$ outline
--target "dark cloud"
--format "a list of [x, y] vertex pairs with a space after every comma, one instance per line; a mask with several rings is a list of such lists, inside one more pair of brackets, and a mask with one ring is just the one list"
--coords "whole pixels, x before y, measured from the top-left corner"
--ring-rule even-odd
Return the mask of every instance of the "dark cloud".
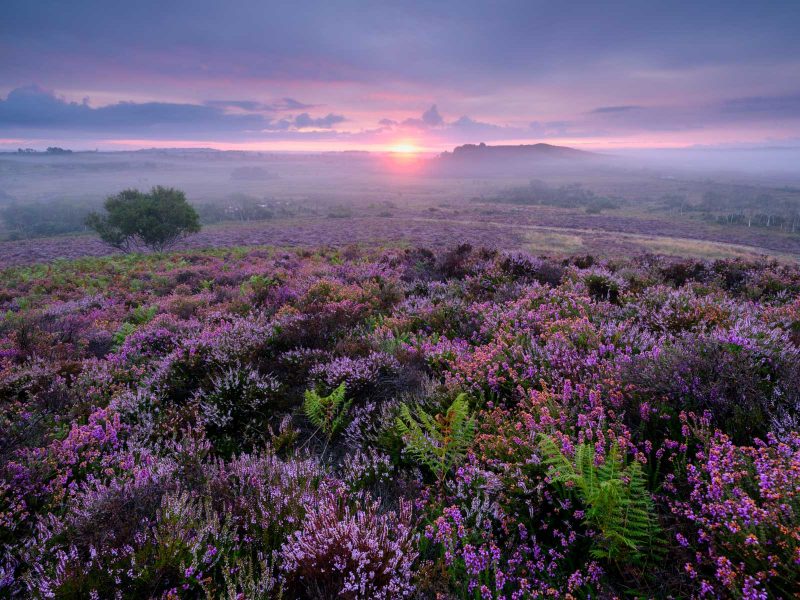
[[301, 110], [318, 107], [319, 105], [303, 103], [292, 98], [286, 97], [279, 102], [272, 105], [275, 111], [280, 111], [297, 110]]
[[82, 103], [69, 102], [35, 85], [12, 90], [5, 100], [0, 100], [0, 127], [7, 129], [29, 128], [33, 129], [88, 130], [104, 132], [127, 132], [151, 129], [162, 131], [174, 129], [181, 130], [191, 129], [215, 132], [232, 131], [244, 131], [269, 127], [269, 121], [258, 115], [231, 115], [216, 107], [200, 105], [153, 102], [142, 103], [122, 102], [93, 109], [86, 100]]
[[439, 113], [436, 105], [434, 104], [427, 110], [422, 114], [422, 121], [426, 126], [431, 127], [438, 127], [443, 125], [444, 121], [443, 117]]
[[293, 117], [274, 120], [256, 112], [233, 114], [227, 110], [234, 107], [247, 111], [259, 111], [257, 103], [234, 101], [221, 101], [202, 104], [187, 104], [152, 102], [139, 103], [123, 102], [95, 108], [89, 105], [88, 99], [81, 103], [69, 102], [40, 87], [34, 85], [12, 90], [4, 100], [0, 100], [0, 131], [78, 131], [93, 132], [98, 135], [158, 134], [191, 138], [195, 136], [222, 135], [226, 138], [240, 136], [252, 137], [259, 132], [312, 128], [329, 129], [347, 119], [341, 115], [331, 114], [316, 118], [305, 112]]
[[784, 122], [788, 128], [797, 130], [800, 119], [800, 94], [732, 98], [722, 101], [693, 105], [630, 106], [608, 107], [591, 111], [584, 123], [595, 127], [600, 126], [611, 132], [630, 131], [692, 131], [714, 126], [736, 127], [768, 123]]
[[413, 118], [405, 119], [401, 124], [406, 127], [425, 129], [441, 127], [444, 123], [444, 119], [440, 114], [436, 105], [434, 103], [430, 108], [423, 112], [419, 118]]
[[721, 105], [720, 112], [726, 115], [752, 116], [765, 116], [772, 119], [789, 118], [800, 118], [800, 93], [796, 94], [766, 97], [762, 96], [740, 98], [727, 101]]
[[107, 66], [125, 65], [129, 71], [180, 77], [207, 75], [249, 80], [286, 79], [309, 81], [372, 81], [403, 80], [482, 88], [488, 83], [533, 81], [547, 74], [566, 75], [594, 67], [598, 75], [618, 78], [625, 65], [665, 69], [690, 69], [702, 64], [734, 68], [796, 58], [800, 52], [796, 24], [800, 19], [800, 4], [791, 1], [767, 0], [757, 3], [678, 0], [668, 3], [621, 0], [611, 3], [583, 2], [564, 4], [527, 0], [499, 0], [493, 3], [463, 0], [403, 4], [313, 0], [290, 5], [269, 5], [260, 0], [238, 0], [234, 7], [216, 0], [142, 0], [125, 4], [96, 0], [4, 0], [0, 32], [5, 51], [14, 51], [14, 60], [1, 61], [0, 78], [12, 84], [17, 77], [84, 76], [94, 71], [101, 79]]
[[310, 116], [309, 113], [303, 113], [296, 116], [294, 120], [294, 126], [299, 129], [310, 128], [330, 129], [337, 124], [347, 120], [344, 116], [330, 113], [323, 117], [315, 118]]
[[491, 134], [508, 129], [498, 125], [474, 120], [468, 116], [463, 116], [448, 125], [448, 127], [465, 132], [481, 135]]
[[265, 103], [256, 101], [228, 100], [210, 100], [205, 102], [204, 105], [225, 109], [238, 109], [250, 112], [279, 112], [299, 110], [305, 110], [319, 106], [317, 105], [304, 103], [288, 97], [272, 103]]

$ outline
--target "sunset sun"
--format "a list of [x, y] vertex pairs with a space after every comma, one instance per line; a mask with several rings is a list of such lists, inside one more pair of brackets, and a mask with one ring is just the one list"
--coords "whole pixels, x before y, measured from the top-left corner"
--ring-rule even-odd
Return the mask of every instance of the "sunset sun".
[[389, 151], [393, 153], [402, 154], [415, 154], [420, 152], [420, 149], [412, 142], [400, 142], [389, 147]]

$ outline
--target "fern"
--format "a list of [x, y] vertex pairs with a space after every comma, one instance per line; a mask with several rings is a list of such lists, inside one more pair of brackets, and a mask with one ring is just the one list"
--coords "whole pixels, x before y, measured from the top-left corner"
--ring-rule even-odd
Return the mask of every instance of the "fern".
[[474, 436], [475, 423], [469, 412], [469, 404], [465, 394], [459, 394], [444, 414], [433, 416], [418, 407], [415, 418], [410, 409], [405, 403], [400, 406], [400, 414], [396, 420], [396, 429], [404, 440], [406, 451], [413, 459], [429, 468], [435, 474], [440, 485], [449, 471], [462, 460]]
[[314, 390], [306, 390], [304, 397], [304, 411], [309, 420], [326, 434], [329, 439], [336, 435], [348, 424], [348, 414], [352, 399], [346, 399], [346, 388], [343, 382], [327, 396], [321, 396]]
[[593, 556], [615, 561], [622, 559], [634, 564], [641, 564], [659, 550], [659, 528], [654, 506], [645, 484], [645, 477], [640, 464], [635, 461], [627, 464], [617, 444], [613, 445], [601, 464], [597, 464], [594, 446], [587, 443], [576, 446], [574, 459], [564, 455], [553, 438], [549, 436], [542, 436], [540, 447], [552, 481], [574, 491], [585, 507], [585, 524], [601, 533], [592, 550]]
[[154, 305], [152, 306], [139, 306], [135, 308], [112, 337], [113, 348], [116, 352], [124, 343], [127, 337], [133, 333], [139, 325], [143, 325], [151, 321], [157, 313], [158, 307]]
[[123, 322], [117, 331], [112, 335], [112, 347], [114, 351], [119, 350], [129, 335], [130, 336], [136, 329], [136, 325], [130, 322]]
[[127, 321], [136, 325], [142, 325], [148, 323], [154, 318], [158, 311], [158, 306], [153, 305], [151, 306], [139, 306], [134, 309], [129, 316]]

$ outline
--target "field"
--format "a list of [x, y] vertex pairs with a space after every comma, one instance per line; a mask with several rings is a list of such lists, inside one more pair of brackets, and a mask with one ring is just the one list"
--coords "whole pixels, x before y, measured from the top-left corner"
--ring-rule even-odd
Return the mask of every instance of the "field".
[[[62, 156], [0, 154], [0, 240], [0, 264], [8, 266], [107, 254], [111, 251], [88, 233], [83, 221], [87, 210], [99, 208], [104, 197], [129, 187], [147, 188], [158, 183], [182, 188], [205, 220], [205, 231], [181, 243], [180, 249], [246, 246], [302, 247], [393, 243], [443, 248], [466, 241], [476, 245], [548, 255], [584, 253], [608, 257], [636, 256], [648, 253], [706, 258], [773, 257], [786, 262], [800, 259], [800, 233], [791, 221], [800, 219], [800, 180], [790, 174], [768, 176], [743, 173], [693, 171], [677, 168], [644, 168], [615, 162], [531, 165], [516, 172], [486, 171], [443, 172], [434, 158], [414, 159], [356, 153], [301, 155], [198, 151], [147, 151], [123, 153], [80, 153]], [[5, 222], [15, 215], [13, 207], [37, 207], [26, 217], [29, 224]], [[252, 220], [237, 212], [242, 206], [256, 207], [259, 213]], [[52, 218], [49, 228], [68, 235], [53, 236], [42, 223]], [[780, 226], [757, 226], [764, 216]], [[541, 190], [555, 197], [542, 205]], [[538, 182], [533, 192], [525, 186]]]
[[[161, 255], [93, 257], [6, 269], [0, 279], [0, 594], [23, 597], [294, 598], [793, 597], [798, 593], [800, 554], [800, 268], [765, 259], [692, 260], [649, 257], [596, 260], [583, 254], [613, 236], [618, 244], [678, 252], [678, 242], [640, 233], [619, 242], [618, 235], [537, 229], [502, 211], [485, 221], [403, 213], [390, 218], [310, 220], [293, 226], [221, 227], [203, 235], [228, 236], [226, 244], [263, 243], [269, 238], [291, 246], [330, 231], [327, 248], [218, 248]], [[429, 251], [411, 242], [424, 239], [444, 247], [459, 235], [547, 251], [580, 250], [579, 259], [543, 259], [527, 253], [457, 245]], [[684, 239], [709, 254], [744, 252], [741, 246]], [[375, 234], [383, 243], [359, 246]]]
[[[800, 259], [800, 236], [778, 235], [744, 229], [732, 229], [692, 222], [677, 224], [664, 218], [625, 214], [587, 215], [581, 211], [564, 209], [513, 208], [475, 204], [462, 209], [442, 207], [396, 209], [362, 208], [357, 211], [365, 215], [336, 218], [315, 216], [248, 223], [231, 223], [208, 226], [199, 234], [179, 243], [178, 249], [249, 246], [304, 247], [323, 245], [340, 247], [355, 243], [369, 245], [386, 243], [416, 245], [443, 248], [467, 240], [473, 244], [545, 255], [590, 254], [611, 257], [634, 256], [651, 253], [677, 257], [690, 256], [701, 258], [754, 258], [765, 256], [791, 262]], [[9, 266], [49, 262], [57, 259], [107, 255], [113, 251], [91, 235], [78, 235], [0, 242], [0, 263]]]
[[[181, 151], [0, 157], [0, 216], [5, 220], [0, 260], [0, 596], [46, 598], [394, 598], [481, 599], [660, 597], [788, 598], [800, 595], [800, 243], [797, 180], [726, 173], [660, 172], [603, 164], [496, 173], [436, 171], [436, 162], [367, 155], [272, 155]], [[99, 208], [104, 196], [131, 186], [146, 188], [160, 182], [184, 188], [206, 224], [167, 254], [119, 254], [85, 231], [83, 211]]]

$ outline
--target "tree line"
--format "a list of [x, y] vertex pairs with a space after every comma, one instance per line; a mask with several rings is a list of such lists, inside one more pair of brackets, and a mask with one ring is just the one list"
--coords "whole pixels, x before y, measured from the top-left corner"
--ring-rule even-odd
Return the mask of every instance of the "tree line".
[[788, 188], [787, 190], [780, 190], [780, 195], [764, 192], [755, 192], [747, 190], [706, 191], [698, 202], [690, 202], [685, 195], [669, 195], [662, 198], [662, 208], [682, 214], [696, 214], [707, 220], [712, 220], [722, 224], [766, 228], [791, 233], [800, 233], [800, 194]]

